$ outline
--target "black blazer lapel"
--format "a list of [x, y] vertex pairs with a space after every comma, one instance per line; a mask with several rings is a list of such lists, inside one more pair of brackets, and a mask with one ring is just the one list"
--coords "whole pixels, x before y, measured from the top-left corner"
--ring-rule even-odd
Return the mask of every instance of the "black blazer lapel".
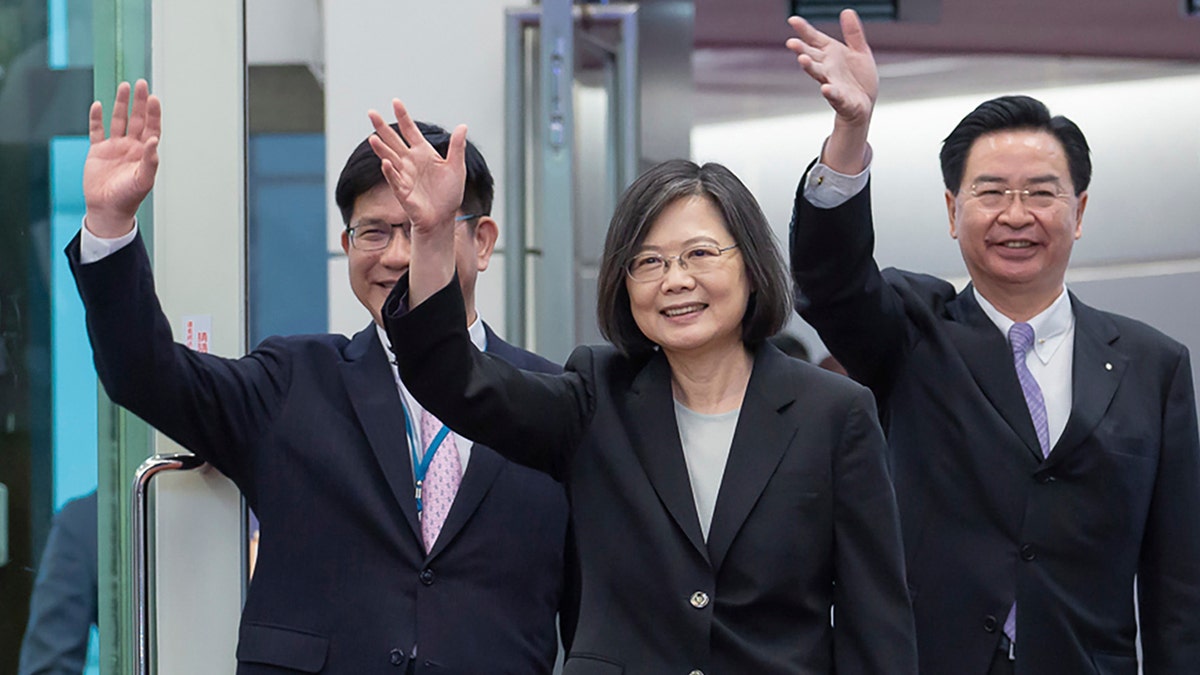
[[1011, 349], [1006, 339], [974, 299], [972, 286], [968, 285], [954, 300], [947, 304], [947, 309], [956, 321], [948, 325], [947, 333], [964, 360], [968, 369], [985, 396], [1024, 443], [1034, 459], [1040, 463], [1044, 456], [1014, 367]]
[[707, 544], [714, 570], [719, 570], [731, 544], [771, 478], [797, 431], [798, 423], [795, 418], [781, 414], [794, 400], [791, 387], [778, 379], [787, 377], [786, 357], [771, 345], [766, 344], [758, 350], [718, 494]]
[[675, 416], [669, 366], [661, 351], [652, 357], [634, 379], [626, 410], [635, 451], [659, 499], [696, 550], [707, 560], [708, 554], [700, 528]]
[[1116, 325], [1100, 312], [1078, 301], [1072, 293], [1071, 300], [1075, 321], [1075, 330], [1072, 372], [1072, 409], [1063, 433], [1048, 457], [1044, 469], [1048, 469], [1057, 464], [1086, 438], [1098, 425], [1111, 402], [1128, 364], [1128, 358], [1113, 346], [1120, 336]]
[[416, 512], [412, 468], [399, 395], [382, 345], [373, 324], [355, 335], [346, 349], [347, 360], [340, 364], [343, 381], [360, 423], [394, 496], [414, 533], [420, 542], [420, 527]]

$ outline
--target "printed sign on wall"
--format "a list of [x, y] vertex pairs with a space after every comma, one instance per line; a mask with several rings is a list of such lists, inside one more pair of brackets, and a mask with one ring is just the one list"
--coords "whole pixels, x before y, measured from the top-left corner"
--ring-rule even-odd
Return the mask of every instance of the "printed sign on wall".
[[183, 317], [183, 344], [192, 350], [207, 354], [210, 350], [212, 315], [190, 315]]

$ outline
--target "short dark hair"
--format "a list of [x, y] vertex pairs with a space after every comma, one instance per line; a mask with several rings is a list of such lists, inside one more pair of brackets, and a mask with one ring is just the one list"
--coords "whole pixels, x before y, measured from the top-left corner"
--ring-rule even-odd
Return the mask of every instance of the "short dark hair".
[[627, 355], [650, 350], [655, 346], [639, 329], [633, 317], [626, 282], [626, 265], [645, 239], [651, 227], [663, 210], [679, 199], [691, 196], [703, 196], [709, 199], [721, 213], [742, 257], [751, 286], [751, 293], [742, 325], [742, 340], [753, 347], [780, 331], [790, 317], [793, 305], [792, 289], [783, 260], [765, 215], [748, 189], [730, 170], [720, 164], [708, 163], [701, 166], [686, 160], [670, 160], [652, 167], [633, 182], [621, 197], [609, 226], [598, 278], [598, 322], [602, 335]]
[[956, 195], [961, 187], [967, 157], [975, 141], [986, 134], [1007, 130], [1024, 130], [1043, 131], [1052, 135], [1060, 142], [1066, 154], [1071, 178], [1076, 196], [1086, 190], [1090, 182], [1092, 169], [1089, 146], [1082, 132], [1075, 123], [1062, 115], [1052, 116], [1044, 103], [1029, 96], [1014, 95], [995, 98], [984, 102], [963, 118], [944, 141], [940, 153], [941, 168], [946, 189]]
[[[348, 228], [356, 199], [385, 181], [381, 169], [381, 161], [369, 145], [368, 136], [354, 149], [342, 170], [335, 189], [335, 201], [340, 211], [344, 223]], [[466, 214], [479, 215], [490, 215], [494, 194], [494, 181], [483, 155], [473, 143], [468, 140], [465, 153], [466, 177], [462, 209]], [[443, 127], [418, 121], [417, 126], [431, 145], [444, 157], [448, 151], [450, 135]], [[391, 127], [399, 133], [398, 125], [394, 122]], [[478, 221], [470, 221], [473, 226]]]

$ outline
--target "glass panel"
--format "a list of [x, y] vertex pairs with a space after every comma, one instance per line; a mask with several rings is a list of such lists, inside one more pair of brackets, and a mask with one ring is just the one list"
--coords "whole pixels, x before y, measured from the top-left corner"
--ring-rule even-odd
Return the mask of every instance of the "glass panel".
[[[98, 386], [98, 529], [100, 664], [103, 673], [133, 673], [133, 620], [130, 548], [131, 482], [137, 467], [152, 452], [151, 430], [137, 418], [113, 405]], [[93, 45], [95, 98], [104, 99], [106, 117], [111, 114], [111, 103], [118, 82], [150, 77], [150, 0], [93, 0]], [[152, 196], [138, 213], [139, 229], [148, 242], [153, 240]], [[73, 3], [88, 0], [67, 0]]]
[[0, 608], [0, 672], [59, 671], [98, 673], [97, 642], [92, 627], [97, 621], [97, 485], [96, 384], [79, 301], [61, 251], [78, 229], [83, 210], [80, 176], [86, 145], [86, 110], [92, 98], [93, 4], [87, 0], [51, 0], [47, 3], [0, 1], [0, 149], [0, 480], [7, 495], [5, 527], [0, 527]]

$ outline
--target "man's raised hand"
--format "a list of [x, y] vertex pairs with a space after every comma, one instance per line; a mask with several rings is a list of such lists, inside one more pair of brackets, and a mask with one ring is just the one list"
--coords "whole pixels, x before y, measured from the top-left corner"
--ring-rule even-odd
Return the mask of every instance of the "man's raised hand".
[[161, 131], [162, 108], [158, 98], [149, 94], [148, 83], [139, 79], [133, 89], [132, 112], [129, 105], [131, 87], [127, 81], [118, 86], [108, 136], [104, 131], [102, 103], [95, 101], [89, 111], [89, 132], [90, 146], [84, 167], [83, 186], [87, 212], [86, 221], [88, 230], [101, 238], [116, 238], [130, 231], [137, 210], [153, 186], [159, 161], [157, 150]]
[[821, 85], [821, 92], [834, 110], [839, 122], [857, 126], [865, 126], [869, 123], [878, 91], [878, 74], [871, 50], [866, 40], [862, 24], [856, 12], [846, 9], [840, 15], [840, 23], [845, 44], [818, 30], [801, 17], [794, 16], [787, 20], [798, 36], [787, 40], [786, 46], [796, 54], [798, 62], [805, 72]]

